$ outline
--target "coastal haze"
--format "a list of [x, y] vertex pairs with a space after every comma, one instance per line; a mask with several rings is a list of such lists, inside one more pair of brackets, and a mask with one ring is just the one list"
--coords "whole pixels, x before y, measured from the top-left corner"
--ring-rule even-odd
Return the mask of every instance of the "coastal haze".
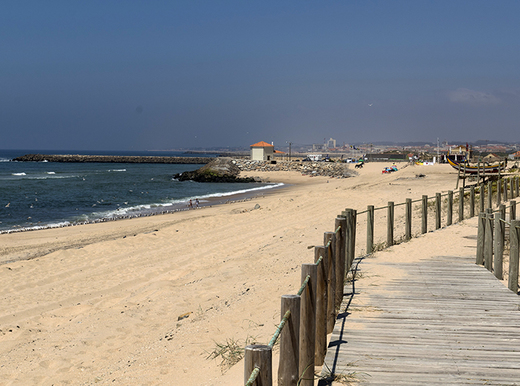
[[516, 141], [520, 118], [519, 77], [520, 57], [518, 16], [520, 3], [509, 0], [499, 1], [459, 1], [273, 2], [243, 2], [239, 1], [203, 2], [184, 1], [147, 3], [139, 2], [9, 2], [3, 5], [0, 20], [2, 60], [0, 64], [0, 129], [3, 149], [139, 150], [222, 147], [246, 147], [261, 140], [281, 145], [323, 143], [323, 139], [334, 138], [340, 143], [434, 141]]

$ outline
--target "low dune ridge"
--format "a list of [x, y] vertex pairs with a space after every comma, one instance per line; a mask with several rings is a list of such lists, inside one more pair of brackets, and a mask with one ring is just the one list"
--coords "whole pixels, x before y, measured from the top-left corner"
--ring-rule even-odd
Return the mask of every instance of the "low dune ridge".
[[[367, 205], [384, 206], [390, 201], [397, 203], [454, 190], [457, 176], [448, 165], [420, 166], [398, 164], [398, 172], [382, 175], [383, 163], [371, 163], [358, 170], [358, 177], [341, 179], [303, 176], [295, 172], [242, 172], [243, 177], [258, 177], [265, 181], [287, 183], [289, 187], [242, 202], [169, 214], [73, 227], [0, 235], [0, 385], [100, 384], [121, 385], [237, 385], [243, 383], [243, 366], [240, 362], [230, 368], [210, 356], [218, 345], [235, 342], [241, 347], [248, 341], [268, 343], [280, 319], [280, 295], [296, 293], [300, 285], [300, 264], [313, 262], [313, 246], [323, 244], [323, 233], [333, 230], [335, 217], [346, 208], [364, 210]], [[386, 239], [384, 214], [376, 216], [376, 243]], [[358, 228], [358, 255], [365, 247], [363, 218]], [[396, 237], [402, 225], [401, 212], [396, 211]], [[414, 220], [414, 233], [420, 224]]]

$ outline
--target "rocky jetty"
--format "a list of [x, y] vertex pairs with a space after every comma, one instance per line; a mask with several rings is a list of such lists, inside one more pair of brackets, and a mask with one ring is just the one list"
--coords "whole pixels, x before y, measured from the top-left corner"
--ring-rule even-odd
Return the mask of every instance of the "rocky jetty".
[[313, 162], [291, 161], [277, 161], [274, 163], [267, 161], [258, 161], [239, 159], [235, 159], [233, 162], [241, 171], [260, 171], [264, 172], [273, 171], [297, 171], [304, 175], [315, 176], [326, 176], [336, 178], [345, 178], [359, 175], [356, 171], [352, 170], [350, 164], [338, 162]]
[[118, 156], [96, 155], [56, 155], [34, 154], [29, 154], [13, 159], [13, 161], [26, 162], [60, 162], [93, 163], [151, 163], [174, 164], [206, 164], [213, 158], [205, 157], [176, 157], [154, 156]]
[[240, 169], [236, 164], [236, 160], [226, 157], [218, 157], [220, 158], [215, 158], [198, 170], [188, 172], [184, 172], [174, 175], [174, 178], [180, 181], [192, 180], [198, 182], [257, 182], [254, 178], [239, 178]]

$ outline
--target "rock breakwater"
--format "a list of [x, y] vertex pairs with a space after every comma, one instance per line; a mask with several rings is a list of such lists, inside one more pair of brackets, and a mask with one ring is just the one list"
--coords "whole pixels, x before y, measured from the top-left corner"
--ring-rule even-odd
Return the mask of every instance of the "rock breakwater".
[[332, 162], [312, 162], [290, 161], [278, 161], [274, 164], [269, 161], [256, 161], [240, 159], [236, 159], [232, 161], [242, 171], [260, 171], [264, 172], [275, 171], [294, 171], [299, 172], [303, 175], [316, 176], [325, 176], [337, 178], [344, 178], [356, 176], [358, 173], [350, 168], [350, 165], [346, 163]]
[[155, 156], [119, 156], [97, 155], [56, 155], [34, 154], [29, 154], [13, 159], [13, 161], [24, 162], [55, 162], [98, 163], [151, 163], [174, 164], [206, 164], [214, 158], [206, 157], [177, 157]]
[[241, 169], [236, 165], [236, 161], [226, 157], [220, 157], [218, 158], [213, 158], [210, 162], [199, 169], [194, 171], [184, 172], [174, 175], [174, 178], [180, 181], [192, 180], [198, 182], [255, 182], [255, 178], [243, 178], [239, 177]]

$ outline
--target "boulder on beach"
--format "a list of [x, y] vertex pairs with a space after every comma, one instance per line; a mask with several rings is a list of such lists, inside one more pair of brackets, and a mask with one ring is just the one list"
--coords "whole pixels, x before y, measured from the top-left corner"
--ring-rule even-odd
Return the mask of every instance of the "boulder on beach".
[[239, 177], [240, 171], [239, 167], [234, 164], [232, 158], [226, 157], [219, 157], [214, 159], [199, 169], [194, 171], [184, 172], [174, 175], [174, 178], [180, 181], [192, 180], [198, 182], [257, 182], [253, 177], [243, 178]]

